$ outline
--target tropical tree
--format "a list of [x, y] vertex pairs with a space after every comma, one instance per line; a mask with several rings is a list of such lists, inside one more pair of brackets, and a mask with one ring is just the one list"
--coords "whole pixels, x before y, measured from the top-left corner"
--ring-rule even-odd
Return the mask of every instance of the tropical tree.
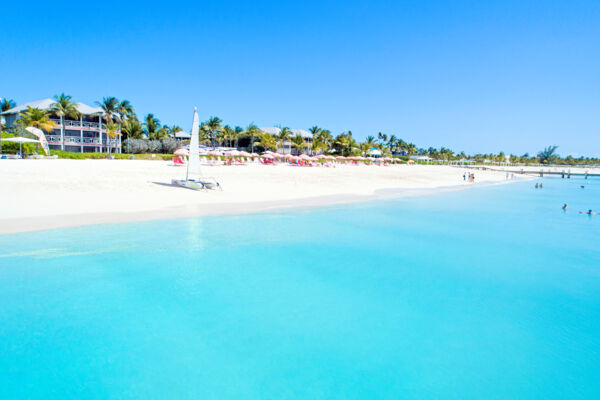
[[348, 133], [343, 133], [336, 136], [334, 143], [334, 147], [340, 155], [347, 156], [352, 155], [354, 151], [357, 147], [356, 141], [352, 137], [351, 131], [348, 131]]
[[28, 106], [26, 110], [19, 114], [18, 124], [23, 128], [30, 127], [34, 127], [42, 130], [46, 132], [50, 132], [57, 126], [54, 122], [50, 120], [50, 114], [46, 110], [42, 110]]
[[155, 140], [160, 139], [160, 132], [159, 132], [161, 125], [160, 120], [154, 116], [155, 115], [151, 113], [146, 115], [143, 125], [144, 131], [148, 139]]
[[235, 130], [228, 125], [224, 125], [222, 129], [222, 136], [223, 138], [226, 142], [229, 148], [230, 147], [232, 143], [235, 138], [236, 134]]
[[128, 100], [124, 100], [118, 103], [117, 111], [119, 115], [121, 120], [136, 117], [136, 114], [133, 107], [129, 101]]
[[548, 146], [538, 153], [538, 158], [541, 164], [550, 164], [556, 162], [559, 157], [556, 153], [558, 146]]
[[333, 144], [333, 138], [330, 131], [326, 129], [321, 129], [317, 134], [316, 138], [313, 138], [312, 150], [316, 152], [320, 151], [324, 153], [330, 150]]
[[70, 117], [76, 119], [80, 117], [80, 113], [78, 110], [76, 105], [72, 99], [72, 96], [63, 93], [55, 96], [55, 103], [50, 107], [49, 111], [60, 118], [61, 130], [61, 150], [64, 150], [64, 117]]
[[245, 133], [250, 137], [251, 152], [253, 153], [254, 151], [254, 141], [255, 137], [259, 137], [263, 135], [262, 131], [254, 124], [250, 124], [246, 129]]
[[165, 124], [164, 128], [165, 127], [168, 136], [174, 137], [175, 133], [182, 131], [182, 128], [177, 125], [167, 126]]
[[143, 138], [144, 131], [142, 126], [139, 120], [135, 117], [130, 117], [132, 118], [127, 119], [122, 122], [121, 133], [124, 138], [139, 139]]
[[265, 134], [260, 134], [260, 138], [257, 144], [262, 147], [266, 150], [276, 150], [277, 146], [277, 138], [274, 136], [270, 134], [264, 133]]
[[113, 122], [114, 120], [119, 118], [119, 114], [120, 102], [114, 97], [104, 97], [102, 101], [95, 103], [103, 110], [105, 122]]
[[215, 135], [221, 132], [222, 127], [221, 125], [222, 121], [221, 119], [217, 117], [211, 116], [204, 124], [205, 129], [211, 141], [211, 144], [214, 149], [215, 147]]
[[278, 143], [282, 144], [281, 145], [282, 150], [283, 150], [285, 141], [290, 141], [292, 133], [292, 131], [287, 127], [282, 127], [284, 128], [280, 128], [280, 132], [277, 136]]
[[5, 98], [0, 101], [0, 112], [4, 112], [16, 107], [16, 104], [14, 100]]
[[242, 135], [244, 133], [244, 129], [242, 127], [238, 126], [237, 125], [234, 129], [235, 135], [235, 146], [237, 149], [238, 145], [238, 140], [241, 134]]
[[315, 125], [310, 128], [309, 127], [309, 131], [312, 135], [312, 140], [314, 144], [314, 140], [315, 141], [319, 134], [322, 130], [321, 128]]
[[[109, 139], [114, 139], [121, 134], [120, 130], [119, 125], [113, 122], [108, 122], [104, 127], [106, 131], [106, 133]], [[108, 154], [110, 155], [112, 146], [110, 144], [107, 146], [108, 150]]]
[[300, 154], [303, 148], [304, 148], [308, 145], [307, 144], [304, 139], [304, 137], [300, 134], [296, 134], [291, 140], [292, 145], [297, 149], [297, 153]]

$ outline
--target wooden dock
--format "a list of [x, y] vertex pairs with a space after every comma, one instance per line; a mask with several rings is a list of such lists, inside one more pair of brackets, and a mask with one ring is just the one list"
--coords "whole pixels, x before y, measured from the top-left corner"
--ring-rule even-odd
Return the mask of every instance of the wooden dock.
[[464, 168], [493, 171], [498, 172], [512, 173], [522, 175], [529, 175], [542, 177], [547, 176], [559, 176], [564, 179], [569, 179], [573, 176], [574, 177], [583, 177], [584, 179], [588, 179], [588, 177], [600, 177], [600, 172], [572, 172], [569, 170], [554, 171], [550, 171], [542, 169], [536, 170], [514, 169], [501, 169], [492, 167], [480, 166], [463, 166], [460, 168]]

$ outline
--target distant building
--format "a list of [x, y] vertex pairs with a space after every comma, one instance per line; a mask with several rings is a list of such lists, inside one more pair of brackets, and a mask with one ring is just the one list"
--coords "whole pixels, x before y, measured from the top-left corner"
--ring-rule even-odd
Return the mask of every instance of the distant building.
[[378, 149], [373, 147], [374, 148], [368, 149], [370, 150], [366, 153], [370, 156], [373, 157], [381, 157], [382, 155], [382, 151]]
[[[100, 107], [92, 107], [82, 103], [76, 103], [76, 107], [80, 114], [80, 119], [74, 119], [70, 117], [64, 117], [62, 126], [59, 116], [52, 115], [50, 119], [55, 123], [56, 127], [50, 132], [44, 132], [50, 149], [59, 150], [65, 150], [71, 152], [107, 152], [109, 147], [113, 153], [121, 153], [121, 136], [119, 135], [114, 139], [110, 139], [107, 135], [102, 120], [104, 113]], [[37, 101], [31, 102], [13, 108], [2, 113], [6, 120], [7, 127], [13, 127], [19, 118], [18, 114], [27, 110], [28, 107], [36, 108], [42, 110], [49, 110], [55, 101], [51, 99], [45, 99]]]
[[431, 161], [434, 159], [425, 155], [414, 155], [416, 156], [412, 156], [408, 157], [412, 160], [419, 161]]
[[190, 140], [191, 138], [191, 134], [183, 131], [178, 131], [173, 134], [173, 138], [179, 141], [184, 140]]
[[[309, 132], [305, 130], [299, 129], [290, 129], [290, 135], [293, 139], [294, 136], [301, 135], [308, 144], [312, 144], [313, 135]], [[281, 148], [276, 149], [278, 153], [287, 154], [292, 154], [293, 148], [291, 141], [284, 141]], [[281, 128], [275, 127], [266, 127], [259, 129], [263, 132], [274, 136], [278, 136], [281, 132]]]

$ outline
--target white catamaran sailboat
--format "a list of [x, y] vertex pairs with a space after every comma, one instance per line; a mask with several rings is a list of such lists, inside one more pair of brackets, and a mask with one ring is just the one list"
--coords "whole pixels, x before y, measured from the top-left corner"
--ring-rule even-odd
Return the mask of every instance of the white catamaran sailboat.
[[[172, 184], [195, 190], [208, 189], [222, 189], [219, 183], [215, 178], [202, 176], [200, 165], [199, 150], [199, 121], [196, 107], [194, 109], [193, 122], [189, 153], [189, 157], [187, 165], [186, 175], [185, 179], [172, 179]], [[196, 176], [196, 179], [191, 178], [191, 176]]]

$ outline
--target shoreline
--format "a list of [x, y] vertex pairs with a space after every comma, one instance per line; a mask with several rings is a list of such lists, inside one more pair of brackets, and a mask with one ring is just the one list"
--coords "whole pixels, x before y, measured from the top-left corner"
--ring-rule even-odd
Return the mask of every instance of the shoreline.
[[211, 203], [192, 206], [172, 207], [136, 212], [109, 212], [40, 216], [42, 217], [10, 218], [0, 220], [0, 235], [6, 235], [39, 231], [72, 228], [93, 225], [114, 224], [175, 219], [195, 218], [211, 216], [238, 215], [270, 213], [305, 210], [355, 204], [367, 203], [413, 197], [425, 196], [471, 189], [521, 182], [527, 179], [520, 179], [495, 182], [491, 181], [478, 182], [467, 186], [461, 185], [454, 185], [429, 188], [383, 188], [370, 195], [344, 194], [272, 201], [243, 203]]
[[0, 163], [0, 195], [4, 212], [0, 217], [0, 234], [5, 234], [72, 227], [85, 225], [238, 214], [272, 212], [417, 196], [486, 185], [510, 183], [532, 178], [519, 177], [508, 181], [504, 172], [476, 172], [476, 183], [470, 183], [463, 180], [464, 169], [447, 166], [421, 166], [399, 165], [392, 166], [338, 165], [334, 167], [294, 167], [283, 164], [268, 166], [253, 164], [238, 166], [203, 166], [204, 175], [217, 177], [224, 191], [195, 191], [171, 185], [171, 179], [185, 174], [185, 169], [176, 167], [168, 162], [128, 160], [21, 160], [9, 161]]

